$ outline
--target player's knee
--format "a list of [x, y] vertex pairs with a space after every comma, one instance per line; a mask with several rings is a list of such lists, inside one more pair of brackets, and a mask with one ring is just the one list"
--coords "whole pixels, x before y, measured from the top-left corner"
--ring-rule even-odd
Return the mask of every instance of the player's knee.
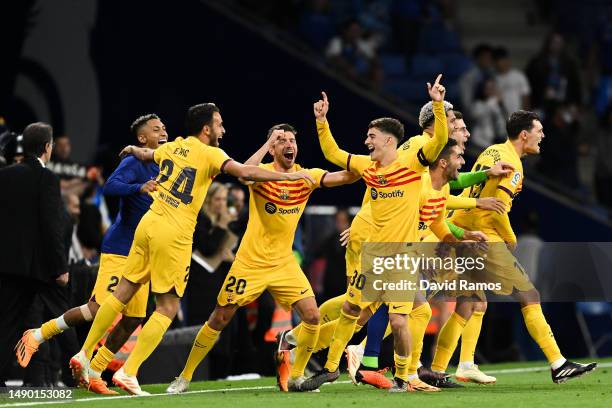
[[120, 322], [121, 326], [129, 333], [131, 333], [135, 331], [138, 326], [138, 325], [142, 323], [143, 319], [139, 317], [123, 316]]
[[403, 315], [391, 314], [389, 316], [389, 323], [393, 332], [396, 333], [406, 328], [406, 316]]
[[220, 331], [224, 329], [228, 325], [232, 318], [235, 312], [235, 309], [226, 307], [217, 306], [211, 315], [208, 321], [208, 324], [212, 329]]
[[318, 309], [316, 308], [312, 308], [314, 309], [309, 309], [305, 311], [304, 312], [302, 318], [303, 321], [309, 324], [316, 325], [318, 325], [320, 321], [320, 314]]
[[359, 315], [361, 311], [360, 307], [349, 302], [345, 301], [342, 307], [343, 312], [346, 314], [353, 316], [359, 316]]
[[488, 303], [485, 301], [483, 302], [474, 302], [473, 309], [474, 312], [479, 312], [484, 313], [486, 312]]

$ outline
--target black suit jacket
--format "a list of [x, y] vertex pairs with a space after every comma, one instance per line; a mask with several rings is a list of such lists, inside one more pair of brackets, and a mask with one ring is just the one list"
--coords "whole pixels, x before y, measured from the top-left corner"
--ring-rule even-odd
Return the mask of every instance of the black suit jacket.
[[68, 270], [64, 236], [67, 215], [62, 202], [58, 177], [48, 169], [44, 168], [36, 158], [28, 157], [22, 163], [0, 169], [0, 276], [15, 276], [49, 282]]

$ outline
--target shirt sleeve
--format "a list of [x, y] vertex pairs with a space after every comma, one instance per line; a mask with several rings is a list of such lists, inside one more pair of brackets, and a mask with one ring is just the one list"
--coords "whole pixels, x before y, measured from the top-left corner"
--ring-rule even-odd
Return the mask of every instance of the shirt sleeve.
[[443, 102], [433, 101], [434, 125], [434, 135], [426, 141], [424, 145], [414, 154], [406, 155], [404, 161], [411, 169], [424, 171], [431, 163], [435, 161], [446, 144], [448, 140], [448, 131], [446, 115]]
[[224, 171], [224, 167], [231, 158], [221, 149], [217, 147], [209, 147], [206, 151], [205, 161], [208, 166], [209, 172], [210, 177], [212, 178]]
[[437, 216], [430, 226], [430, 230], [435, 234], [438, 239], [442, 240], [448, 235], [452, 235], [452, 233], [449, 228], [449, 227], [445, 221], [445, 211], [441, 211]]
[[346, 170], [355, 172], [362, 174], [371, 164], [371, 160], [369, 156], [357, 155], [353, 155], [339, 148], [331, 132], [328, 121], [324, 122], [316, 121], [317, 131], [321, 148], [326, 159], [332, 163]]
[[315, 179], [315, 183], [312, 187], [313, 190], [317, 188], [322, 187], [322, 180], [323, 182], [325, 176], [328, 172], [325, 170], [318, 168], [308, 169], [309, 174]]
[[457, 180], [453, 180], [449, 182], [450, 188], [452, 190], [459, 189], [463, 189], [471, 186], [477, 184], [487, 181], [487, 176], [486, 171], [482, 171], [471, 172], [465, 173], [459, 173]]
[[476, 199], [474, 198], [459, 196], [449, 195], [447, 202], [446, 203], [447, 210], [465, 209], [469, 209], [476, 208]]
[[129, 156], [123, 160], [107, 180], [103, 187], [103, 194], [107, 196], [128, 196], [139, 192], [142, 185], [138, 180], [137, 164], [138, 160], [131, 156]]
[[[495, 197], [499, 198], [506, 206], [506, 208], [510, 208], [514, 197], [517, 191], [521, 188], [522, 182], [522, 174], [516, 170], [513, 174], [507, 177], [500, 179], [495, 190]], [[508, 212], [501, 214], [494, 212], [492, 212], [491, 216], [496, 230], [502, 239], [506, 242], [515, 243], [517, 240], [510, 223]]]
[[174, 143], [170, 142], [164, 144], [160, 146], [154, 151], [153, 158], [154, 162], [159, 165], [160, 162], [162, 158], [166, 152], [170, 147]]

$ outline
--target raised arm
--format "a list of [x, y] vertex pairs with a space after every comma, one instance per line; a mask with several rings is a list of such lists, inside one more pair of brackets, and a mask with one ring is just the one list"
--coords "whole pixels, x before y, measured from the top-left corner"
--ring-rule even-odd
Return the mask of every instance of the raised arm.
[[312, 176], [307, 171], [302, 171], [287, 173], [282, 173], [274, 171], [270, 171], [253, 165], [246, 165], [232, 160], [228, 160], [224, 167], [223, 171], [233, 176], [244, 179], [254, 181], [272, 181], [295, 180], [303, 179], [310, 184], [315, 184], [316, 182]]
[[444, 108], [445, 87], [439, 83], [443, 74], [439, 74], [433, 85], [427, 82], [428, 91], [433, 103], [434, 123], [434, 136], [427, 141], [418, 154], [419, 160], [423, 165], [434, 162], [448, 141], [448, 131], [446, 115]]
[[506, 162], [500, 161], [490, 168], [485, 170], [460, 173], [458, 179], [449, 182], [451, 190], [456, 189], [463, 189], [483, 182], [492, 177], [502, 177], [509, 176], [514, 170], [514, 166]]
[[326, 93], [322, 91], [322, 99], [313, 104], [314, 114], [316, 119], [317, 131], [321, 148], [326, 159], [332, 163], [344, 169], [348, 170], [348, 159], [351, 155], [349, 153], [339, 148], [332, 135], [326, 116], [329, 109], [329, 102]]

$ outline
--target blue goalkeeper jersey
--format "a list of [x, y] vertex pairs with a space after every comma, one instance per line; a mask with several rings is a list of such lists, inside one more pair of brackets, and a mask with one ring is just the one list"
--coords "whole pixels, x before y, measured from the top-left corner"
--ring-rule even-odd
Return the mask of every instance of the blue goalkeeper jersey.
[[102, 253], [127, 256], [131, 247], [137, 225], [150, 206], [153, 200], [150, 194], [144, 194], [140, 192], [141, 186], [148, 181], [156, 178], [159, 172], [159, 166], [153, 162], [142, 162], [131, 155], [123, 159], [104, 185], [103, 192], [105, 196], [120, 196], [120, 208], [116, 219], [104, 236], [101, 249]]

